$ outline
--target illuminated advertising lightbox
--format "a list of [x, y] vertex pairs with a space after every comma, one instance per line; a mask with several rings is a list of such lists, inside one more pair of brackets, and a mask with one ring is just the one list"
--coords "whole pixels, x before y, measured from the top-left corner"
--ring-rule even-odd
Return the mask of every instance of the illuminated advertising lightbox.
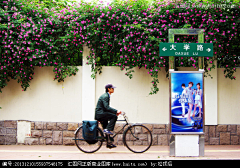
[[170, 130], [172, 134], [204, 134], [204, 94], [203, 71], [174, 71], [170, 73], [171, 77], [170, 78], [170, 123], [171, 125]]

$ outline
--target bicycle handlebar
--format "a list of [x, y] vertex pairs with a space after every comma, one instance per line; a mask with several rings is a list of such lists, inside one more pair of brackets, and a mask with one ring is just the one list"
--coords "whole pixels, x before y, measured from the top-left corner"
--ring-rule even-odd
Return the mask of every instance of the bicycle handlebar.
[[127, 121], [128, 124], [129, 122], [129, 120], [127, 116], [126, 117], [126, 112], [122, 111], [121, 112], [120, 116], [121, 114], [124, 118], [126, 122]]
[[125, 116], [123, 115], [127, 114], [123, 111], [121, 113], [121, 115]]

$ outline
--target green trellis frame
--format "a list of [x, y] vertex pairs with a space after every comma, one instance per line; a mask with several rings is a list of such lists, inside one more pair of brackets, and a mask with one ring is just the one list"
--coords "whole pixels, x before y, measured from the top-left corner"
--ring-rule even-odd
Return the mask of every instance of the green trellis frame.
[[[169, 43], [173, 43], [175, 42], [174, 37], [176, 35], [198, 35], [198, 43], [204, 43], [204, 29], [182, 29], [184, 28], [179, 29], [175, 28], [177, 29], [169, 29], [168, 31], [168, 35]], [[174, 56], [170, 56], [169, 59], [169, 69], [175, 69], [175, 58]], [[198, 58], [198, 67], [199, 69], [203, 69], [203, 59], [205, 58], [199, 57]]]

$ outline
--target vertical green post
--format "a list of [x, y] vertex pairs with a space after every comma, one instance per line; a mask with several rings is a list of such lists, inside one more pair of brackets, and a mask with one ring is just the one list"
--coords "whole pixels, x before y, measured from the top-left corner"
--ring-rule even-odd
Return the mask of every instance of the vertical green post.
[[[204, 43], [204, 34], [203, 30], [199, 32], [198, 37], [198, 43]], [[198, 57], [198, 67], [199, 69], [203, 69], [204, 67], [203, 68], [204, 61], [203, 63], [204, 58], [202, 57]]]
[[[168, 34], [169, 43], [174, 43], [174, 29], [169, 29]], [[175, 57], [174, 56], [170, 56], [169, 59], [169, 69], [175, 69]]]

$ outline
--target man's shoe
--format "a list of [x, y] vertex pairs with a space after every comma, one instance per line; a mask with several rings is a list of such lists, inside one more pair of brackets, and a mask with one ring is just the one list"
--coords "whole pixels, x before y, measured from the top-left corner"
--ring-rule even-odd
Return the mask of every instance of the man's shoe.
[[113, 133], [106, 129], [105, 128], [103, 132], [108, 135], [113, 135]]
[[113, 148], [118, 147], [113, 144], [107, 144], [107, 148], [111, 148], [109, 149]]

